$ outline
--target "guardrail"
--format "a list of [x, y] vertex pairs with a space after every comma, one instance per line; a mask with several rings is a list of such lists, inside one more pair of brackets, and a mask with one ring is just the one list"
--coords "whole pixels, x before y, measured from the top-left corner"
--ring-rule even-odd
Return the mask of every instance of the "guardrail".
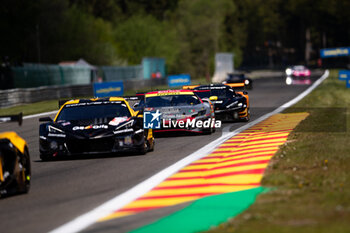
[[[93, 88], [92, 84], [87, 84], [85, 85], [75, 85], [53, 86], [45, 86], [34, 88], [20, 88], [0, 91], [0, 108], [14, 106], [27, 103], [32, 103], [47, 100], [59, 99], [64, 98], [71, 98], [83, 96], [93, 96]], [[140, 80], [124, 81], [124, 90], [139, 90], [145, 88], [151, 88], [155, 86], [167, 84], [167, 81], [164, 77], [163, 79], [145, 80]]]

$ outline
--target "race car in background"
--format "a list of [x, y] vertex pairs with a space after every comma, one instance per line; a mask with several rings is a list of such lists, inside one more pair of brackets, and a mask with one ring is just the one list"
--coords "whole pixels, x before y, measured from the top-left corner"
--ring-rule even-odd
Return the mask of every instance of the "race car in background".
[[85, 99], [66, 101], [60, 108], [57, 114], [53, 120], [48, 117], [40, 118], [39, 121], [48, 121], [40, 125], [39, 132], [40, 159], [47, 160], [63, 156], [91, 154], [116, 153], [126, 151], [132, 151], [143, 154], [154, 149], [154, 139], [152, 131], [143, 129], [143, 118], [138, 116], [136, 112], [130, 107], [128, 102], [124, 99], [119, 97], [111, 97], [109, 98]]
[[285, 72], [287, 76], [298, 77], [310, 77], [311, 75], [311, 71], [309, 69], [302, 65], [296, 65], [298, 66], [294, 66], [288, 67], [285, 71]]
[[[135, 106], [136, 110], [140, 110], [146, 112], [159, 112], [161, 115], [161, 128], [153, 130], [155, 133], [164, 132], [180, 132], [178, 131], [186, 132], [210, 134], [215, 131], [215, 116], [213, 106], [209, 99], [201, 99], [191, 90], [166, 90], [162, 91], [155, 91], [146, 93], [140, 103]], [[196, 122], [209, 122], [209, 124], [200, 128]], [[187, 122], [191, 122], [193, 124], [187, 124]], [[185, 126], [181, 126], [182, 122]]]
[[232, 87], [243, 87], [246, 89], [252, 89], [253, 87], [253, 83], [252, 79], [246, 77], [244, 73], [240, 73], [236, 72], [238, 73], [228, 73], [227, 76], [226, 80], [222, 83], [225, 84], [231, 84]]
[[[31, 172], [30, 157], [26, 141], [14, 132], [10, 131], [0, 133], [0, 197], [5, 197], [13, 194], [26, 193], [28, 192], [30, 188]], [[0, 122], [4, 122], [17, 121], [21, 126], [22, 120], [22, 114], [17, 115], [0, 116]]]
[[250, 117], [250, 112], [249, 97], [247, 92], [237, 92], [228, 84], [212, 84], [208, 85], [200, 85], [184, 86], [183, 89], [191, 89], [202, 99], [208, 98], [213, 102], [214, 106], [215, 115], [217, 119], [228, 120], [232, 120], [236, 121], [238, 120], [249, 121]]

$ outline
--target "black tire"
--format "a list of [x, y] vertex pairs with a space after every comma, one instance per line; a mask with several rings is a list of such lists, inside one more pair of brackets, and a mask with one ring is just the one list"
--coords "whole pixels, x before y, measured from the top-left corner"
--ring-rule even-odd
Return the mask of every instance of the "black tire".
[[210, 129], [206, 130], [204, 130], [203, 133], [205, 135], [210, 135], [212, 132], [212, 130]]
[[138, 154], [141, 155], [145, 155], [149, 149], [147, 141], [146, 136], [144, 136], [144, 140], [143, 144], [138, 150]]
[[147, 151], [151, 152], [154, 151], [155, 142], [153, 138], [152, 146], [149, 145], [149, 150]]
[[43, 161], [50, 161], [53, 159], [51, 157], [45, 154], [40, 153], [40, 159]]
[[30, 188], [31, 176], [31, 171], [30, 156], [27, 148], [26, 147], [21, 163], [23, 167], [24, 171], [22, 177], [24, 186], [23, 187], [22, 191], [23, 193], [27, 193], [28, 192]]
[[29, 191], [30, 187], [31, 170], [30, 163], [30, 159], [28, 150], [25, 148], [24, 154], [18, 154], [17, 156], [16, 163], [16, 167], [14, 172], [16, 175], [16, 179], [14, 183], [13, 184], [15, 185], [14, 189], [16, 193], [26, 193]]
[[204, 135], [210, 135], [213, 131], [212, 127], [207, 128], [209, 129], [203, 129], [203, 131], [202, 131]]
[[211, 133], [215, 133], [216, 130], [215, 125], [215, 121], [216, 119], [215, 118], [213, 119], [214, 123], [214, 127], [211, 127]]

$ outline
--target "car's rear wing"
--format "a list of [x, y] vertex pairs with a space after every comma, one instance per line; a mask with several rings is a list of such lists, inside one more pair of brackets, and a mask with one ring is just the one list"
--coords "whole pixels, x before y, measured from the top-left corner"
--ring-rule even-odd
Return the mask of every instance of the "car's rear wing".
[[0, 123], [3, 122], [18, 122], [19, 125], [22, 125], [23, 120], [23, 116], [22, 112], [16, 115], [8, 115], [0, 116]]

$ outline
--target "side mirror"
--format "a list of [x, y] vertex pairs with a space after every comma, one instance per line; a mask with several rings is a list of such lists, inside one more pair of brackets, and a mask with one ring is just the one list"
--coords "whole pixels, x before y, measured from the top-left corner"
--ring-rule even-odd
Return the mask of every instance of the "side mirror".
[[249, 93], [247, 91], [243, 91], [243, 94], [246, 95]]
[[210, 96], [209, 100], [211, 101], [215, 101], [219, 99], [218, 98], [217, 96]]
[[139, 107], [139, 103], [135, 103], [133, 106], [134, 109], [138, 107]]
[[39, 118], [39, 121], [42, 122], [52, 122], [53, 121], [51, 117], [42, 117], [44, 118]]

